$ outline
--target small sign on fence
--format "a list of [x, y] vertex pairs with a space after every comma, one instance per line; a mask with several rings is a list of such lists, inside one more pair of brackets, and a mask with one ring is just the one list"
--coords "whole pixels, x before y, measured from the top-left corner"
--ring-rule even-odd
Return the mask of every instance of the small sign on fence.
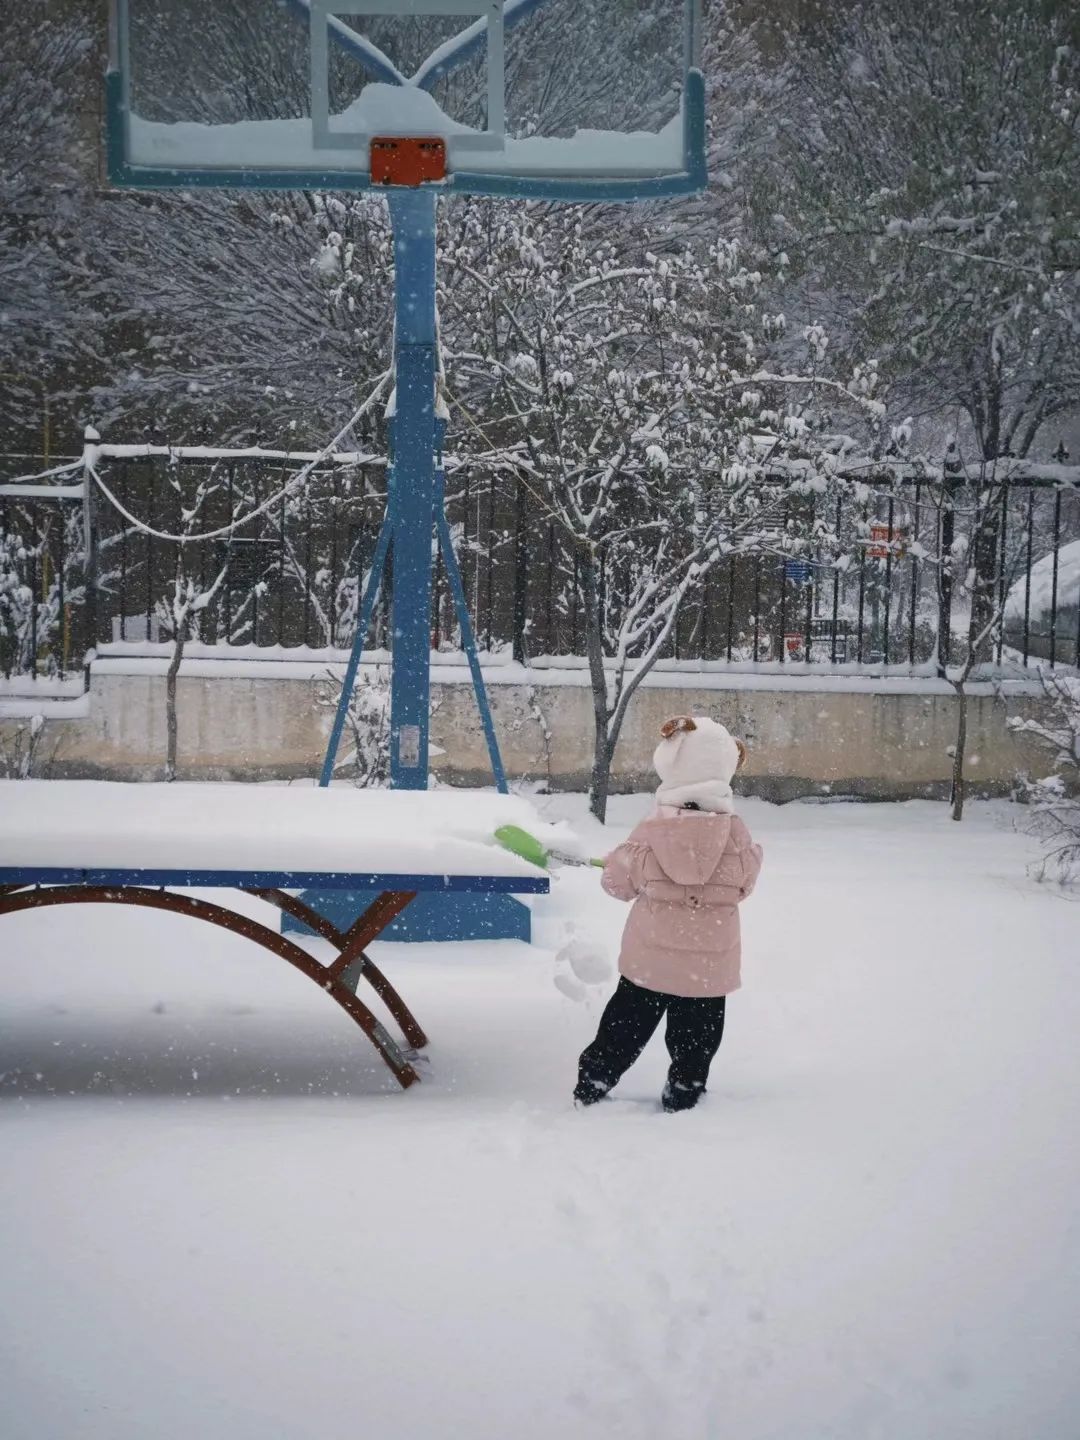
[[874, 523], [870, 527], [870, 538], [867, 544], [867, 553], [871, 558], [886, 559], [890, 554], [895, 558], [903, 558], [907, 552], [908, 533], [906, 528], [891, 527], [888, 523]]
[[809, 561], [796, 559], [789, 559], [785, 561], [784, 572], [784, 579], [796, 585], [805, 585], [811, 582], [812, 574], [812, 568]]

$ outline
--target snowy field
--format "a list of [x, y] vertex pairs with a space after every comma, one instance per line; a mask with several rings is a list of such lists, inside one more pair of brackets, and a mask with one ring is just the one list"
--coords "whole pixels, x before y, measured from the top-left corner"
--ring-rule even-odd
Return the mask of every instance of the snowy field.
[[[746, 988], [734, 998], [707, 1100], [690, 1115], [657, 1113], [665, 1056], [657, 1041], [609, 1104], [576, 1113], [568, 1101], [575, 1063], [611, 984], [581, 986], [557, 954], [574, 937], [596, 976], [595, 940], [614, 954], [624, 909], [600, 894], [596, 872], [564, 869], [537, 911], [538, 946], [377, 947], [433, 1041], [423, 1084], [403, 1094], [354, 1026], [300, 977], [247, 942], [167, 915], [91, 906], [0, 920], [0, 1270], [0, 1428], [5, 1440], [615, 1440], [1073, 1440], [1080, 1432], [1080, 1058], [1080, 910], [1025, 876], [1033, 845], [1015, 832], [1009, 806], [974, 805], [960, 828], [933, 804], [745, 806], [742, 811], [766, 850], [762, 883], [744, 911]], [[608, 844], [644, 807], [636, 799], [615, 802]], [[540, 802], [582, 821], [580, 800]]]

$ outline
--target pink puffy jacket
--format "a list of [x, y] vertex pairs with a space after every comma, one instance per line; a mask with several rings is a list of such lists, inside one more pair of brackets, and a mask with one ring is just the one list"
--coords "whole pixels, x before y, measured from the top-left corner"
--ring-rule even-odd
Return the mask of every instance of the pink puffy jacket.
[[762, 848], [753, 842], [745, 823], [737, 815], [661, 808], [637, 827], [626, 841], [606, 858], [602, 879], [603, 889], [615, 898], [635, 901], [623, 934], [619, 972], [635, 984], [651, 990], [684, 997], [708, 997], [728, 994], [740, 986], [741, 939], [738, 904], [752, 892], [762, 863]]

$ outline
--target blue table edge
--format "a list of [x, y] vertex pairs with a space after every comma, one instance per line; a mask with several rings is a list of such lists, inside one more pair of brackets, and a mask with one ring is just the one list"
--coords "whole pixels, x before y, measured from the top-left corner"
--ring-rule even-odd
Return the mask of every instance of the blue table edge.
[[547, 894], [551, 888], [547, 875], [521, 876], [380, 873], [376, 872], [314, 872], [266, 870], [169, 870], [0, 867], [0, 885], [37, 885], [134, 886], [190, 888], [277, 889], [317, 889], [476, 893]]

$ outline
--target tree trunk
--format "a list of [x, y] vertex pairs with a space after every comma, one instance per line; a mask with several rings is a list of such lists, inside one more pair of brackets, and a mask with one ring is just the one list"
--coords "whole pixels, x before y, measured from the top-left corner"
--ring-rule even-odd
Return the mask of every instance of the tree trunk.
[[977, 664], [993, 661], [995, 639], [993, 620], [999, 604], [998, 590], [1002, 572], [1001, 541], [1002, 509], [1004, 485], [997, 488], [987, 487], [988, 493], [977, 513], [970, 565], [973, 576], [973, 585], [969, 634], [969, 644], [976, 649], [975, 660]]
[[955, 682], [953, 687], [957, 696], [958, 708], [957, 731], [953, 759], [951, 794], [951, 818], [958, 823], [963, 818], [965, 791], [964, 769], [967, 731], [967, 695], [965, 685], [962, 681]]
[[582, 550], [580, 572], [585, 612], [586, 647], [589, 666], [594, 715], [594, 753], [589, 792], [590, 811], [601, 823], [605, 822], [613, 747], [608, 735], [608, 709], [607, 680], [603, 660], [603, 622], [595, 556], [591, 550]]
[[611, 747], [602, 747], [599, 739], [595, 750], [590, 782], [590, 811], [594, 817], [602, 823], [606, 823], [606, 810], [609, 796], [611, 763], [613, 751]]
[[516, 482], [515, 509], [513, 594], [513, 640], [512, 657], [517, 664], [527, 664], [527, 649], [526, 640], [528, 616], [527, 595], [528, 563], [528, 538], [525, 491], [520, 479]]
[[177, 749], [177, 679], [183, 656], [185, 643], [185, 635], [181, 629], [175, 637], [173, 653], [166, 675], [166, 705], [167, 749], [165, 773], [165, 780], [170, 783], [176, 779]]

